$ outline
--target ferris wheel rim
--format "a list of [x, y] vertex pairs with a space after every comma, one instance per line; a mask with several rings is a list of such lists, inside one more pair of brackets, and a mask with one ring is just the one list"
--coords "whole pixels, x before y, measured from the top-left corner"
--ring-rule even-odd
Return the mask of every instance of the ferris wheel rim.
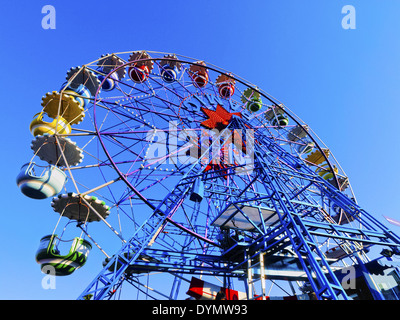
[[[248, 81], [231, 72], [207, 62], [204, 68], [220, 74], [229, 74], [229, 77], [240, 83], [250, 89], [259, 93], [276, 107], [280, 109], [304, 131], [309, 139], [311, 140], [324, 158], [334, 178], [335, 187], [340, 190], [339, 183], [339, 175], [335, 171], [332, 163], [323, 151], [321, 144], [326, 147], [325, 143], [316, 135], [312, 129], [291, 110], [278, 100], [255, 85]], [[97, 98], [101, 90], [103, 84], [111, 75], [113, 73], [133, 65], [138, 62], [157, 61], [170, 61], [170, 59], [163, 57], [151, 57], [147, 58], [143, 58], [125, 62], [125, 63], [115, 68], [108, 73], [101, 82], [94, 97], [94, 110], [96, 109], [98, 100]], [[105, 153], [120, 177], [148, 206], [154, 210], [156, 208], [130, 184], [117, 167], [106, 149], [104, 144], [101, 138], [100, 133], [97, 127], [97, 123], [95, 120], [95, 130]], [[177, 58], [176, 62], [194, 65], [201, 60], [172, 53], [141, 50], [136, 50], [134, 51], [111, 53], [114, 55], [125, 54], [134, 52], [143, 51], [150, 53], [164, 54], [168, 54], [192, 60], [192, 61], [185, 60]], [[344, 171], [334, 156], [333, 158], [345, 177]], [[353, 198], [355, 197], [349, 181], [348, 181]], [[312, 135], [309, 131], [310, 129], [313, 134]], [[100, 59], [96, 59], [93, 63]], [[94, 118], [96, 113], [94, 112]]]
[[[137, 190], [121, 171], [108, 150], [103, 140], [101, 131], [98, 126], [96, 110], [98, 106], [98, 97], [101, 91], [101, 88], [104, 82], [110, 77], [112, 73], [117, 72], [118, 70], [127, 68], [133, 65], [139, 61], [141, 62], [152, 61], [168, 61], [171, 59], [165, 58], [145, 58], [126, 62], [110, 71], [101, 82], [94, 97], [93, 108], [93, 117], [96, 134], [104, 152], [114, 169], [116, 171], [120, 178], [149, 208], [156, 211], [157, 206], [153, 204], [143, 195]], [[217, 247], [220, 246], [212, 240], [197, 233], [176, 222], [168, 217], [168, 221], [188, 234], [206, 242]], [[267, 96], [264, 92], [260, 92], [257, 87], [250, 87], [249, 84], [233, 75], [231, 77], [239, 82], [246, 87], [258, 92], [276, 106], [282, 108], [277, 103]], [[206, 68], [220, 74], [226, 73], [226, 72], [216, 67], [208, 67], [208, 64]], [[177, 62], [193, 65], [195, 65], [198, 60], [194, 61], [180, 60], [178, 58]], [[286, 112], [297, 124], [303, 128], [299, 121], [289, 113]], [[317, 144], [319, 148], [318, 142]]]

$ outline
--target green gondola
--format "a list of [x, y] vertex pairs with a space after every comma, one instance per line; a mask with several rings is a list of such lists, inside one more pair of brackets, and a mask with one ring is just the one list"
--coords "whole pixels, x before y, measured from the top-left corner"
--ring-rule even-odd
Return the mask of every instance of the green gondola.
[[288, 125], [289, 121], [288, 117], [282, 114], [278, 114], [275, 118], [272, 119], [271, 123], [273, 126], [280, 127], [278, 128], [284, 127]]
[[57, 239], [57, 235], [47, 235], [40, 240], [40, 245], [36, 255], [36, 261], [40, 264], [42, 269], [47, 266], [51, 266], [54, 270], [56, 276], [64, 276], [72, 274], [77, 269], [81, 267], [86, 263], [88, 254], [92, 247], [90, 243], [82, 238], [76, 237], [73, 240], [69, 253], [65, 255], [61, 255], [55, 245], [55, 240]]
[[255, 112], [259, 111], [262, 107], [262, 100], [260, 94], [256, 91], [255, 91], [250, 88], [247, 88], [243, 93], [241, 97], [241, 101], [246, 104], [246, 109], [251, 112]]

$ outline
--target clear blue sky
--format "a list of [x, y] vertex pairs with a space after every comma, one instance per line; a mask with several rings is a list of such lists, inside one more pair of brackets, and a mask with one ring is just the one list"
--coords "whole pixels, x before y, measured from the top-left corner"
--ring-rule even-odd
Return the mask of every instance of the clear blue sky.
[[[273, 0], [165, 1], [80, 1], [72, 0], [26, 1], [16, 0], [3, 2], [0, 17], [1, 79], [0, 83], [2, 119], [0, 139], [2, 148], [1, 169], [3, 182], [1, 186], [2, 201], [1, 230], [0, 299], [75, 299], [100, 269], [99, 260], [89, 258], [88, 265], [69, 278], [57, 280], [57, 290], [44, 290], [41, 286], [42, 275], [34, 258], [41, 237], [52, 232], [56, 219], [48, 201], [35, 201], [25, 197], [18, 190], [15, 180], [21, 165], [31, 159], [29, 124], [34, 114], [39, 111], [42, 96], [49, 91], [58, 90], [69, 68], [91, 62], [106, 53], [146, 49], [155, 51], [172, 52], [204, 60], [234, 73], [252, 82], [284, 103], [312, 128], [331, 150], [349, 177], [360, 205], [387, 225], [381, 215], [387, 215], [400, 220], [400, 211], [398, 207], [400, 172], [398, 168], [400, 153], [400, 135], [398, 121], [400, 114], [400, 2], [396, 0], [302, 0]], [[56, 30], [45, 30], [41, 27], [42, 7], [49, 4], [56, 8]], [[349, 4], [356, 8], [356, 30], [342, 29], [342, 7]], [[400, 232], [399, 227], [391, 226], [394, 231]]]

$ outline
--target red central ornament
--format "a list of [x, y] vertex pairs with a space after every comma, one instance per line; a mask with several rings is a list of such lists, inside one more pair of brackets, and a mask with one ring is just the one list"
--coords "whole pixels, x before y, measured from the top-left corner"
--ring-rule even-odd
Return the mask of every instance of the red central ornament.
[[[241, 113], [239, 112], [230, 113], [224, 108], [218, 104], [215, 111], [208, 109], [204, 107], [201, 107], [201, 111], [209, 118], [201, 123], [201, 127], [202, 126], [208, 129], [216, 129], [220, 131], [224, 129], [228, 126], [234, 115], [241, 118]], [[212, 160], [209, 163], [204, 169], [204, 172], [210, 171], [222, 170], [220, 174], [226, 179], [227, 179], [228, 168], [233, 165], [224, 163], [224, 157], [226, 148], [228, 144], [233, 142], [226, 142], [221, 148], [221, 159], [218, 159], [218, 161]], [[199, 155], [200, 157], [200, 147], [196, 146]], [[234, 142], [236, 143], [237, 138]]]
[[241, 113], [239, 112], [231, 113], [229, 112], [220, 105], [218, 104], [215, 111], [202, 107], [201, 106], [201, 110], [207, 117], [208, 115], [208, 119], [202, 122], [201, 125], [209, 129], [216, 129], [221, 130], [227, 127], [229, 124], [231, 120], [234, 115], [241, 117]]

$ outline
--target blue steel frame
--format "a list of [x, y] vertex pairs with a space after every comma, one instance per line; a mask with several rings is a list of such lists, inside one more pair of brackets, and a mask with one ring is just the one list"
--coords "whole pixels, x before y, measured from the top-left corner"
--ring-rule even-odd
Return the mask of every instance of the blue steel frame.
[[[395, 253], [399, 254], [400, 238], [328, 182], [319, 176], [300, 160], [285, 150], [258, 130], [255, 134], [254, 157], [254, 169], [256, 176], [249, 185], [228, 203], [227, 207], [233, 204], [249, 222], [260, 236], [246, 246], [254, 251], [254, 256], [261, 252], [278, 252], [290, 245], [300, 260], [301, 264], [318, 299], [348, 299], [347, 294], [333, 272], [330, 265], [321, 251], [315, 239], [319, 237], [338, 239], [345, 242], [349, 245], [358, 244], [389, 246]], [[148, 219], [110, 260], [106, 266], [82, 293], [78, 299], [83, 299], [89, 295], [93, 295], [93, 299], [106, 299], [111, 297], [124, 281], [133, 283], [132, 273], [139, 270], [156, 270], [176, 274], [201, 272], [216, 275], [228, 275], [232, 277], [244, 277], [245, 255], [242, 261], [233, 262], [226, 261], [224, 254], [235, 249], [231, 248], [219, 255], [196, 255], [180, 252], [159, 251], [148, 248], [148, 244], [155, 239], [166, 224], [172, 221], [171, 217], [187, 196], [198, 175], [194, 174], [189, 170], [178, 185], [171, 191]], [[322, 221], [309, 219], [319, 207], [309, 196], [306, 191], [313, 184], [323, 197], [340, 207], [360, 222], [360, 229]], [[272, 204], [281, 222], [269, 230], [264, 224], [263, 218], [261, 225], [257, 225], [237, 205], [241, 203], [248, 203], [255, 200]], [[282, 185], [289, 183], [285, 177], [296, 177], [304, 181], [304, 188], [289, 193]], [[261, 182], [265, 190], [254, 198], [241, 197], [255, 180]], [[244, 128], [249, 125], [242, 119], [235, 118], [226, 129]], [[203, 175], [203, 179], [207, 183], [207, 174], [215, 176], [219, 174], [221, 179], [230, 174], [229, 170], [215, 170]], [[354, 246], [352, 254], [359, 264], [363, 263], [359, 255], [359, 249]], [[286, 168], [279, 167], [268, 159], [273, 158], [287, 164]], [[145, 262], [140, 259], [141, 253], [153, 257], [153, 261]], [[375, 299], [383, 299], [382, 295], [376, 292]], [[303, 194], [302, 201], [293, 199]], [[304, 214], [306, 207], [308, 212]]]

